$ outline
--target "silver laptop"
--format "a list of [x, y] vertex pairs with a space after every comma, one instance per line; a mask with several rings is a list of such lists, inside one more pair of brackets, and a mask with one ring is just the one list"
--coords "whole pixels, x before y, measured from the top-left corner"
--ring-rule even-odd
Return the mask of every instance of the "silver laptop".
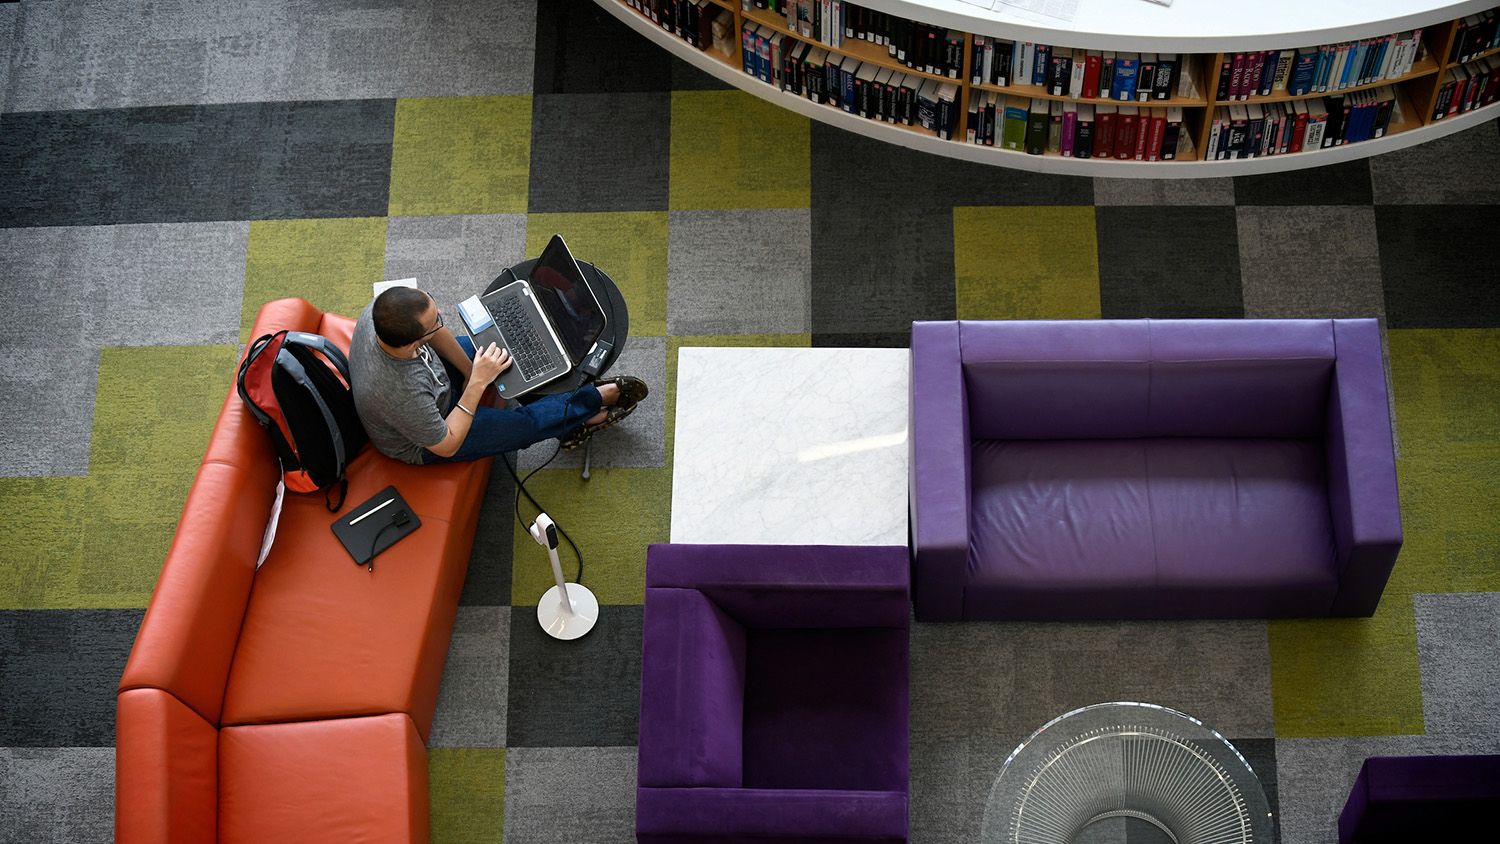
[[507, 269], [501, 275], [502, 286], [488, 294], [469, 298], [458, 305], [461, 317], [478, 351], [496, 342], [509, 351], [514, 362], [496, 381], [497, 390], [506, 398], [516, 398], [567, 374], [588, 354], [606, 326], [606, 314], [560, 235], [554, 235], [527, 279], [518, 279]]

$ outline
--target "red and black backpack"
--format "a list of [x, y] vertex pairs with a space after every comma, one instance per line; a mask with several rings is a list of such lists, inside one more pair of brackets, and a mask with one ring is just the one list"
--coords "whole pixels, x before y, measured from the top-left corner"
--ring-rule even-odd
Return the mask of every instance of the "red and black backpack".
[[[285, 488], [297, 492], [323, 491], [328, 509], [336, 512], [343, 504], [348, 485], [344, 475], [348, 464], [368, 439], [357, 415], [349, 385], [349, 368], [346, 356], [327, 338], [311, 333], [285, 330], [257, 338], [249, 347], [237, 377], [237, 391], [255, 420], [270, 433], [281, 464]], [[335, 486], [339, 487], [337, 503], [328, 497]]]

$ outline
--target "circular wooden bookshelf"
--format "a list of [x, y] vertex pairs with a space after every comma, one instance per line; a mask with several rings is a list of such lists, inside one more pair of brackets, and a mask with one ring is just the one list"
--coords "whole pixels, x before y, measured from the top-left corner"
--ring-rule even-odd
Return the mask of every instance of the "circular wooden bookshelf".
[[[1359, 3], [1310, 3], [1305, 0], [1261, 0], [1250, 6], [1213, 0], [1174, 0], [1170, 8], [1139, 0], [1080, 0], [1072, 21], [1021, 12], [996, 2], [991, 10], [964, 0], [868, 0], [854, 5], [902, 20], [949, 30], [948, 38], [962, 38], [962, 66], [956, 77], [905, 64], [886, 46], [857, 38], [817, 39], [790, 25], [784, 12], [734, 0], [698, 0], [699, 14], [725, 13], [732, 26], [728, 56], [708, 43], [695, 47], [683, 21], [669, 20], [666, 0], [594, 0], [605, 10], [670, 53], [735, 87], [784, 108], [837, 127], [910, 148], [974, 162], [1056, 174], [1134, 178], [1204, 178], [1295, 170], [1368, 157], [1422, 143], [1500, 116], [1500, 102], [1433, 117], [1455, 69], [1485, 70], [1487, 61], [1500, 73], [1500, 46], [1457, 55], [1465, 34], [1464, 19], [1496, 7], [1500, 0], [1363, 0]], [[913, 86], [928, 82], [953, 85], [955, 117], [950, 140], [921, 125], [882, 121], [811, 99], [745, 72], [741, 54], [746, 26], [785, 44], [827, 50], [829, 62], [851, 60], [877, 74], [904, 75]], [[1182, 142], [1173, 161], [1069, 156], [1054, 148], [1039, 155], [1002, 147], [1000, 121], [991, 121], [994, 146], [968, 142], [969, 103], [984, 104], [993, 96], [1000, 114], [1007, 99], [1063, 110], [1113, 105], [1165, 114], [1168, 108], [1180, 110]], [[997, 85], [975, 80], [972, 66], [976, 38], [1061, 46], [1069, 51], [1176, 54], [1183, 83], [1146, 101], [1078, 97], [1032, 84]], [[1220, 98], [1219, 75], [1239, 54], [1294, 50], [1324, 44], [1355, 44], [1420, 30], [1421, 55], [1407, 60], [1408, 70], [1339, 89], [1289, 93], [1289, 89]], [[1237, 106], [1288, 114], [1352, 94], [1346, 104], [1367, 96], [1392, 102], [1382, 134], [1359, 141], [1295, 152], [1202, 160], [1211, 144], [1219, 154], [1215, 124], [1226, 134]]]

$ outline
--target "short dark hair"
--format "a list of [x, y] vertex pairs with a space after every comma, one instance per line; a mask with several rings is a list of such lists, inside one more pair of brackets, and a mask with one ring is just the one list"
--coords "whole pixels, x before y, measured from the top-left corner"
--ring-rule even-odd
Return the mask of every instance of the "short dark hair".
[[419, 317], [427, 310], [431, 298], [428, 294], [416, 288], [397, 286], [386, 290], [375, 299], [372, 311], [372, 318], [375, 330], [380, 340], [392, 347], [401, 347], [419, 340], [427, 332]]

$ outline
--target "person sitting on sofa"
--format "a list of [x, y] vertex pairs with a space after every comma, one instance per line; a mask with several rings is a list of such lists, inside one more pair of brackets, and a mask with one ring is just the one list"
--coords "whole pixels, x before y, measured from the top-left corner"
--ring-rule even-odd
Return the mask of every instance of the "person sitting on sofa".
[[380, 294], [357, 318], [349, 355], [351, 386], [356, 409], [374, 446], [387, 456], [413, 464], [479, 459], [521, 449], [548, 438], [562, 438], [562, 448], [576, 448], [595, 433], [623, 420], [648, 393], [646, 384], [633, 376], [620, 376], [588, 383], [569, 393], [546, 396], [524, 406], [505, 409], [480, 404], [486, 389], [512, 363], [507, 352], [493, 344], [477, 353], [468, 337], [458, 338], [447, 328], [433, 296], [417, 288], [394, 287]]

